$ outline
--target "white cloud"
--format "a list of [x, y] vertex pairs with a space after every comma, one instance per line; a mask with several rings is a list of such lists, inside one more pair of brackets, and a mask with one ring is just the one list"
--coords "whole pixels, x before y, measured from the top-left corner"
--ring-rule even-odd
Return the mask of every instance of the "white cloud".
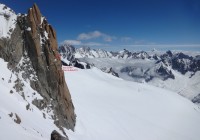
[[101, 36], [102, 34], [102, 33], [98, 31], [93, 31], [95, 32], [83, 33], [79, 34], [77, 39], [80, 40], [88, 40], [97, 38]]
[[106, 42], [110, 42], [114, 39], [116, 39], [116, 37], [115, 36], [111, 36], [107, 34], [103, 33], [99, 31], [94, 31], [92, 32], [86, 33], [82, 33], [78, 35], [77, 39], [80, 40], [89, 40], [94, 39], [101, 38]]
[[60, 44], [66, 44], [80, 46], [108, 46], [108, 44], [96, 42], [84, 42], [77, 40], [65, 40]]
[[81, 45], [83, 43], [81, 41], [77, 40], [66, 40], [64, 41], [60, 44], [64, 44], [77, 45]]
[[89, 43], [84, 43], [84, 45], [89, 46], [99, 46], [103, 45], [103, 44], [95, 42], [87, 42]]
[[108, 46], [108, 44], [101, 43], [95, 42], [86, 42], [88, 43], [83, 43], [83, 45], [88, 46], [102, 46], [100, 47], [104, 46]]

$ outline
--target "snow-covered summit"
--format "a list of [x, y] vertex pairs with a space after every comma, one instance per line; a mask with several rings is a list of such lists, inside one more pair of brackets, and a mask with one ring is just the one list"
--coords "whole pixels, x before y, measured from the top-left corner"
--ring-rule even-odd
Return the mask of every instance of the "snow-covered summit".
[[75, 57], [78, 58], [88, 57], [89, 58], [107, 58], [112, 57], [112, 54], [110, 52], [100, 49], [94, 50], [96, 49], [92, 49], [88, 47], [82, 47], [77, 49], [76, 50]]
[[11, 33], [12, 33], [15, 28], [16, 20], [17, 20], [17, 16], [14, 11], [5, 5], [0, 3], [0, 38], [10, 38]]

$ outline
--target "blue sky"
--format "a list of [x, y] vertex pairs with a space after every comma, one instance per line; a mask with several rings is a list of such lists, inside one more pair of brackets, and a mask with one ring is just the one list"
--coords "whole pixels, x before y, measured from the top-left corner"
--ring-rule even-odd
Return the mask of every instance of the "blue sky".
[[77, 46], [84, 45], [96, 48], [102, 48], [110, 50], [119, 50], [124, 48], [132, 50], [148, 50], [154, 48], [165, 50], [166, 49], [173, 49], [196, 50], [200, 51], [200, 0], [55, 0], [17, 0], [13, 2], [13, 0], [0, 0], [0, 2], [5, 4], [13, 9], [17, 13], [26, 13], [28, 8], [31, 7], [34, 2], [38, 5], [43, 15], [47, 17], [49, 23], [53, 25], [57, 32], [58, 43], [66, 42], [70, 42]]

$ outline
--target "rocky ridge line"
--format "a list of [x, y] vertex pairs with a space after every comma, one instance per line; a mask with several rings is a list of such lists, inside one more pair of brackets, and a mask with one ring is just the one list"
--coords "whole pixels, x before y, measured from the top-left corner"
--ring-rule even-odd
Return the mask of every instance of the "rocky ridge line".
[[[27, 76], [23, 78], [29, 78], [30, 82], [32, 88], [38, 92], [45, 99], [39, 100], [34, 100], [33, 102], [39, 109], [43, 109], [48, 108], [53, 111], [52, 119], [53, 119], [55, 124], [62, 130], [65, 128], [74, 130], [76, 120], [76, 116], [74, 112], [74, 108], [69, 91], [65, 81], [64, 74], [61, 68], [62, 64], [59, 56], [56, 36], [56, 32], [53, 28], [42, 15], [37, 5], [34, 3], [33, 7], [28, 10], [28, 14], [22, 14], [18, 15], [16, 23], [15, 28], [11, 35], [11, 38], [0, 38], [0, 57], [8, 62], [8, 67], [15, 73], [22, 71]], [[34, 75], [36, 77], [34, 80], [30, 79], [28, 75], [34, 74], [30, 70], [27, 70], [27, 67], [18, 67], [19, 62], [24, 58], [29, 58], [29, 64], [31, 68], [35, 71]]]

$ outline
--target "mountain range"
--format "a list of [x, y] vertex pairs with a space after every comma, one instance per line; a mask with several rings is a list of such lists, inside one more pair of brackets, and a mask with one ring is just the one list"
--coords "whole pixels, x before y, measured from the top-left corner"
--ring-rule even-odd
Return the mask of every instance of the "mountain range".
[[[127, 50], [115, 52], [111, 52], [99, 49], [91, 49], [87, 47], [80, 48], [76, 48], [68, 44], [64, 44], [58, 47], [56, 32], [53, 27], [41, 13], [36, 3], [24, 14], [17, 14], [10, 8], [3, 4], [0, 4], [0, 87], [1, 91], [0, 106], [0, 139], [13, 140], [103, 140], [132, 140], [136, 139], [143, 140], [153, 140], [157, 139], [166, 140], [199, 140], [200, 134], [200, 109], [199, 105], [200, 99], [199, 89], [200, 85], [199, 78], [200, 74], [199, 69], [200, 56], [195, 53], [175, 52], [174, 51], [160, 52], [155, 50], [150, 52], [141, 51], [139, 52], [131, 52]], [[70, 66], [71, 71], [63, 67]]]
[[59, 47], [59, 51], [62, 57], [62, 60], [65, 65], [70, 65], [75, 66], [81, 68], [86, 68], [97, 67], [103, 71], [126, 80], [138, 82], [143, 83], [147, 83], [159, 87], [165, 88], [174, 91], [196, 103], [200, 103], [200, 83], [198, 79], [200, 78], [200, 54], [196, 53], [176, 51], [168, 51], [164, 52], [153, 50], [148, 52], [142, 51], [132, 52], [125, 49], [121, 51], [115, 52], [111, 52], [99, 49], [92, 49], [88, 47], [76, 48], [69, 44], [63, 44]]

